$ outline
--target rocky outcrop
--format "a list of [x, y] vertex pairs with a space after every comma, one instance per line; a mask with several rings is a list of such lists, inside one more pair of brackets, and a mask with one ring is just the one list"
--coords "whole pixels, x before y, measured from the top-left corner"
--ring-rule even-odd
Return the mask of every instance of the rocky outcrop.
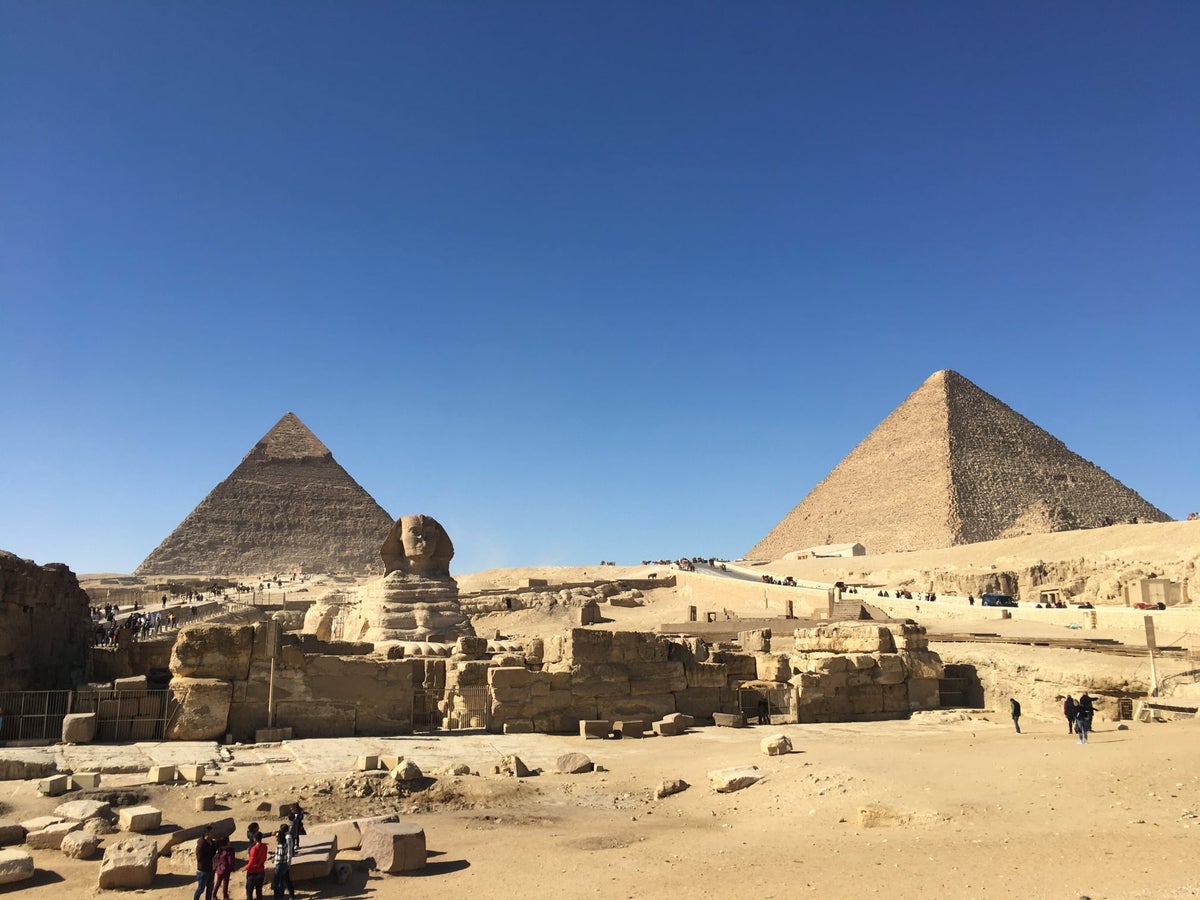
[[746, 555], [776, 560], [789, 552], [821, 545], [860, 542], [871, 553], [938, 548], [1019, 535], [1097, 526], [1106, 521], [1167, 521], [1171, 518], [1089, 461], [1070, 451], [1063, 443], [957, 373], [945, 370], [934, 373], [878, 426]]
[[41, 565], [0, 550], [0, 691], [67, 689], [85, 670], [90, 652], [92, 627], [89, 615], [89, 599], [68, 566], [56, 563]]
[[274, 573], [297, 571], [368, 573], [383, 571], [378, 549], [392, 525], [392, 519], [360, 485], [336, 462], [327, 447], [292, 413], [287, 413], [256, 445], [232, 473], [208, 495], [136, 570], [139, 575]]

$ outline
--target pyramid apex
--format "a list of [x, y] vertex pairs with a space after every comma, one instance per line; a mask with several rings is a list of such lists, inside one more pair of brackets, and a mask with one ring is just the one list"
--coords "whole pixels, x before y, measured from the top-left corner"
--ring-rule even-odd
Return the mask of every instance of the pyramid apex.
[[331, 456], [331, 452], [295, 414], [289, 411], [257, 442], [251, 454], [278, 459], [300, 459], [313, 457], [320, 458]]

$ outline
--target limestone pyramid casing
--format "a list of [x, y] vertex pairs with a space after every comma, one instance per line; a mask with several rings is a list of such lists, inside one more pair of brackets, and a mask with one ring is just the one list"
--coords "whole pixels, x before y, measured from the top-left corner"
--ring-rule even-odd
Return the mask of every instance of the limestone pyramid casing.
[[1130, 520], [1169, 521], [1170, 517], [1095, 465], [1072, 452], [1063, 443], [955, 371], [943, 370], [934, 373], [878, 426], [746, 555], [750, 557], [776, 559], [787, 553], [821, 545], [860, 542], [871, 553], [939, 548], [1015, 536], [1097, 526], [1107, 517], [1119, 523]]
[[318, 572], [383, 573], [379, 549], [393, 522], [390, 516], [334, 459], [329, 449], [290, 411], [278, 421], [235, 468], [136, 569], [138, 575], [283, 573], [295, 570]]

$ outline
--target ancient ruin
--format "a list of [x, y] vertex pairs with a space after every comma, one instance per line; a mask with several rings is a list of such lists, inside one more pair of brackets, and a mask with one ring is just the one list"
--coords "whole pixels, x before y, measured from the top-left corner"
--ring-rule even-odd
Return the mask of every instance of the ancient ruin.
[[879, 425], [746, 555], [756, 559], [778, 559], [791, 552], [821, 545], [861, 542], [869, 553], [937, 548], [1014, 536], [1074, 529], [1134, 520], [1164, 523], [1171, 518], [1095, 465], [1070, 451], [1063, 443], [954, 371], [936, 371]]
[[91, 643], [92, 626], [89, 616], [88, 597], [69, 568], [59, 563], [40, 565], [0, 550], [0, 662], [0, 691], [46, 690], [70, 687], [84, 676]]
[[391, 518], [333, 457], [330, 450], [290, 411], [278, 421], [235, 468], [138, 567], [137, 574], [149, 575], [326, 572], [368, 573], [381, 571], [378, 555], [379, 543], [391, 525]]

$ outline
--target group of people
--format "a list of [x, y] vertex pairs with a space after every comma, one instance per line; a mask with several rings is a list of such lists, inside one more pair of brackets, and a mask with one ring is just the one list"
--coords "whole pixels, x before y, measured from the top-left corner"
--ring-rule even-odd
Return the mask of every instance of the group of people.
[[[229, 837], [215, 838], [212, 826], [208, 826], [196, 844], [197, 885], [193, 900], [230, 900], [229, 885], [233, 872], [238, 870], [238, 862]], [[300, 845], [300, 839], [306, 832], [304, 825], [305, 811], [296, 803], [292, 812], [274, 835], [275, 843], [273, 865], [272, 891], [275, 900], [282, 900], [285, 896], [294, 900], [296, 893], [290, 875], [291, 862]], [[247, 862], [239, 869], [246, 874], [246, 900], [262, 900], [267, 861], [271, 852], [266, 842], [267, 838], [256, 823], [251, 823], [247, 831]]]
[[[1063, 711], [1068, 723], [1068, 734], [1078, 734], [1078, 744], [1088, 744], [1088, 736], [1092, 729], [1092, 723], [1095, 711], [1093, 698], [1085, 691], [1077, 701], [1071, 695], [1067, 695], [1064, 701]], [[1016, 733], [1021, 734], [1020, 722], [1021, 704], [1014, 698], [1010, 698], [1010, 714], [1013, 721]]]

